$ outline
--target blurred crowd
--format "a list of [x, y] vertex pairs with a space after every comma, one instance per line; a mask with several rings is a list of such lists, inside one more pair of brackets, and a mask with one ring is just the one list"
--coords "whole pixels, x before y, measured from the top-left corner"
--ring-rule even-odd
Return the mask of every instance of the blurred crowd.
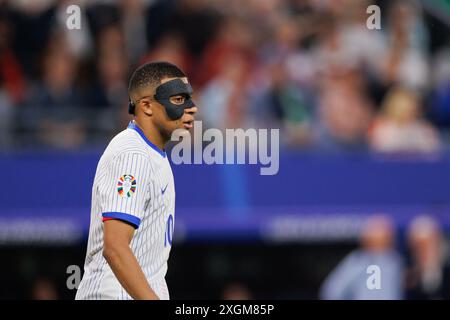
[[[399, 230], [390, 217], [381, 214], [368, 217], [362, 227], [358, 246], [353, 250], [347, 250], [347, 254], [341, 255], [342, 259], [334, 266], [319, 267], [319, 258], [315, 268], [323, 270], [323, 274], [314, 285], [314, 290], [309, 293], [306, 282], [297, 282], [294, 274], [289, 275], [298, 290], [292, 292], [287, 288], [270, 291], [260, 291], [251, 280], [240, 277], [215, 280], [218, 284], [214, 298], [225, 300], [284, 299], [360, 300], [450, 300], [450, 253], [448, 240], [439, 220], [429, 215], [420, 215], [413, 218], [408, 224], [406, 230]], [[66, 299], [60, 293], [67, 291], [62, 287], [66, 283], [54, 275], [37, 275], [28, 287], [27, 297], [34, 300], [51, 300]], [[285, 257], [285, 264], [293, 263], [292, 257]], [[195, 297], [195, 290], [188, 292], [187, 298]], [[315, 278], [313, 270], [308, 270], [309, 276]], [[338, 243], [327, 250], [336, 250]], [[178, 296], [183, 293], [174, 291], [174, 295]], [[311, 263], [302, 259], [301, 264]], [[223, 270], [223, 265], [214, 267]], [[36, 270], [29, 270], [32, 274], [36, 274]], [[314, 260], [314, 255], [308, 258]]]
[[[359, 247], [349, 253], [330, 271], [317, 291], [317, 298], [324, 300], [450, 300], [450, 252], [447, 239], [440, 221], [429, 215], [418, 215], [410, 221], [405, 232], [400, 232], [390, 217], [382, 214], [368, 217], [363, 226], [360, 234]], [[256, 298], [244, 282], [234, 282], [224, 287], [221, 298], [225, 300], [251, 300]], [[292, 295], [291, 300], [300, 298]]]
[[[395, 228], [390, 218], [381, 215], [371, 217], [366, 223], [361, 233], [360, 248], [347, 255], [328, 276], [325, 280], [320, 291], [320, 298], [336, 300], [403, 300], [446, 300], [450, 299], [450, 265], [448, 244], [439, 221], [429, 216], [419, 216], [412, 220], [406, 233], [406, 248], [399, 251]], [[376, 270], [371, 270], [369, 266], [376, 266]], [[404, 257], [401, 253], [405, 253]]]
[[[142, 63], [155, 60], [165, 60], [180, 66], [191, 78], [204, 127], [227, 128], [281, 128], [283, 145], [295, 148], [329, 150], [371, 150], [387, 152], [435, 152], [444, 148], [450, 124], [450, 32], [433, 27], [419, 1], [409, 0], [384, 1], [344, 0], [115, 0], [68, 1], [62, 0], [0, 0], [0, 147], [42, 146], [70, 149], [94, 145], [122, 129], [129, 120], [127, 112], [127, 83], [131, 72]], [[380, 4], [382, 11], [381, 30], [368, 30], [366, 8], [373, 3]], [[66, 25], [67, 6], [78, 3], [81, 8], [81, 29], [69, 30]], [[438, 44], [432, 41], [432, 34], [441, 40]]]

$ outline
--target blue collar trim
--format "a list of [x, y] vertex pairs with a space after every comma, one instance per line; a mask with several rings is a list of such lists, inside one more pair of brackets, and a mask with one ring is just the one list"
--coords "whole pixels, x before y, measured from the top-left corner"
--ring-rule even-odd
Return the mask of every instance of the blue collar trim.
[[165, 158], [167, 153], [159, 148], [148, 139], [143, 132], [137, 125], [134, 121], [131, 121], [128, 126], [129, 129], [135, 130], [150, 147], [156, 151], [163, 157]]

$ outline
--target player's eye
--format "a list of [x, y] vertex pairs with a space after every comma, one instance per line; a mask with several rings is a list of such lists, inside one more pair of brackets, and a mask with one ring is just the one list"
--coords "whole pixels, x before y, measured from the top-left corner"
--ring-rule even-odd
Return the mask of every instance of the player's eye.
[[176, 105], [180, 105], [184, 103], [185, 101], [185, 97], [180, 95], [181, 96], [176, 96], [170, 97], [171, 104], [172, 103]]

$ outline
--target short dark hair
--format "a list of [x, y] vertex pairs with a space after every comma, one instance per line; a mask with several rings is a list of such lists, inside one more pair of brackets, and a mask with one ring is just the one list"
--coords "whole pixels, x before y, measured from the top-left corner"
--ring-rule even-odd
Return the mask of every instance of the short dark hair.
[[169, 77], [186, 77], [186, 75], [176, 66], [168, 62], [161, 61], [155, 62], [147, 63], [137, 68], [133, 73], [130, 79], [128, 90], [130, 96], [134, 91], [140, 88], [148, 86], [155, 87], [159, 85], [162, 79]]

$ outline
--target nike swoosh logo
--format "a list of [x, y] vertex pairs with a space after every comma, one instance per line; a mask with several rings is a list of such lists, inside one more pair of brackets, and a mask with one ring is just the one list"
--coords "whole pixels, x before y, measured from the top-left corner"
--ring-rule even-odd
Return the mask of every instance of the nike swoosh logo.
[[168, 186], [168, 185], [167, 183], [164, 189], [161, 189], [162, 194], [163, 196], [165, 192]]

